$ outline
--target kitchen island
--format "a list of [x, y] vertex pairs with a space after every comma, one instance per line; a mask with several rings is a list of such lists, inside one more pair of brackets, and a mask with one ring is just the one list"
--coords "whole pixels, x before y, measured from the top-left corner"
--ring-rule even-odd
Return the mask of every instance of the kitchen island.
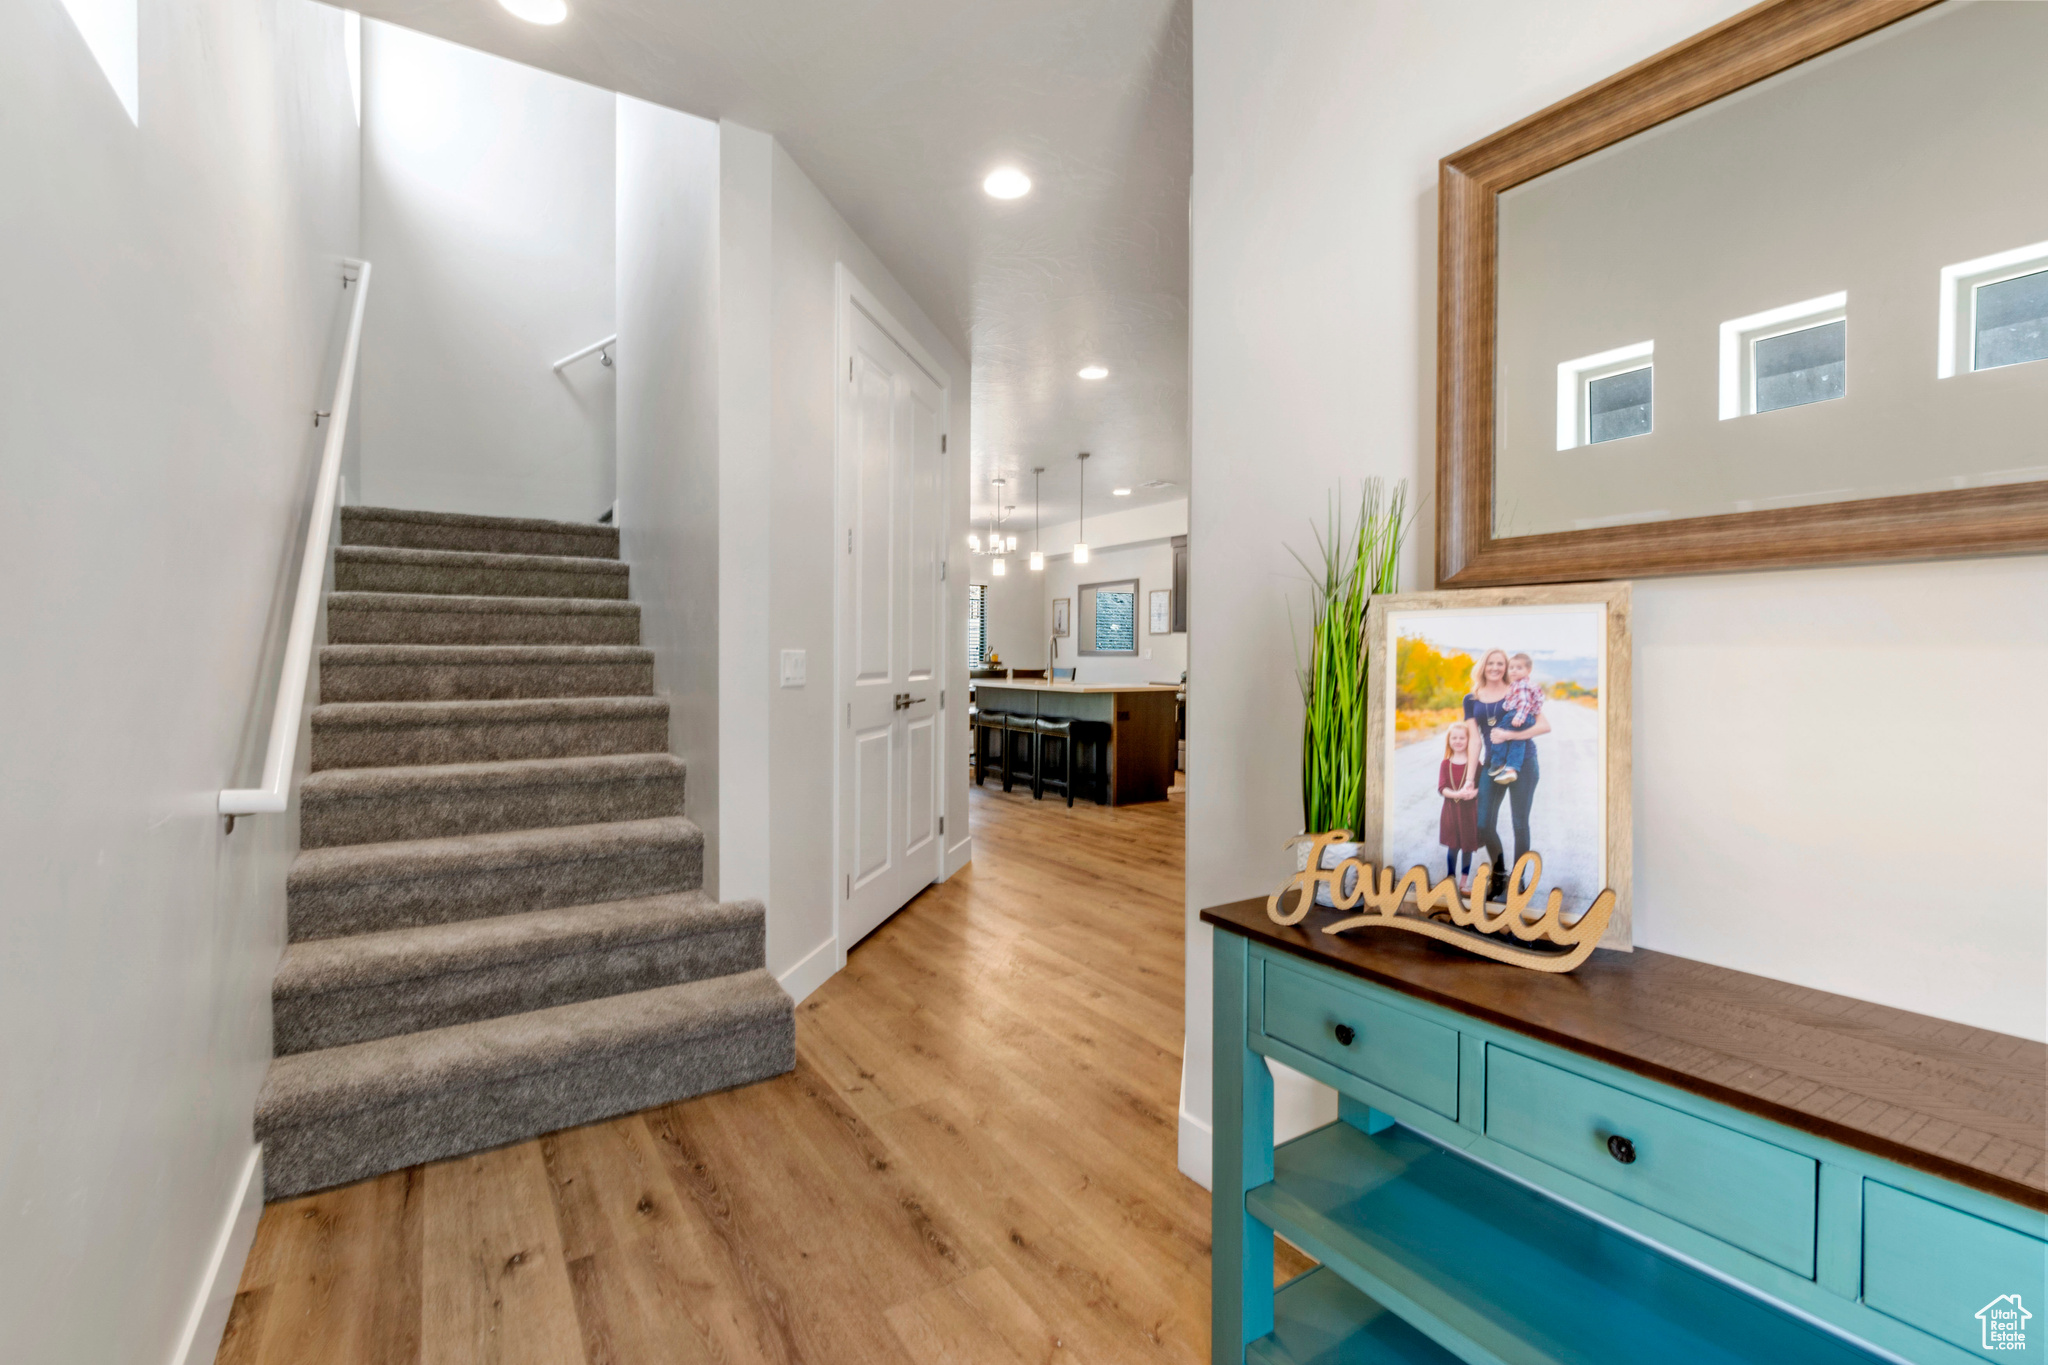
[[1173, 782], [1178, 747], [1175, 720], [1176, 695], [1183, 689], [1173, 684], [1084, 684], [1017, 679], [979, 679], [974, 683], [977, 703], [982, 709], [1024, 715], [1101, 723], [1111, 727], [1107, 759], [1109, 804], [1121, 805], [1166, 799]]

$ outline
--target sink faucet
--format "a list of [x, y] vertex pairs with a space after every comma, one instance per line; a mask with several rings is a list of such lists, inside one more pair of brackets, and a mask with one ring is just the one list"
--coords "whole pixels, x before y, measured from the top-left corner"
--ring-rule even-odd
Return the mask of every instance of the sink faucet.
[[1058, 656], [1058, 635], [1049, 635], [1049, 649], [1047, 678], [1048, 684], [1056, 680], [1054, 671]]

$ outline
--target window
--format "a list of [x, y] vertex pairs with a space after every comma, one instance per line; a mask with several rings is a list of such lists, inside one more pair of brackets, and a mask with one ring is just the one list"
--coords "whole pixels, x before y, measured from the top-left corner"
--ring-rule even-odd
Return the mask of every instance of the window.
[[1557, 448], [1561, 450], [1648, 434], [1653, 428], [1653, 342], [1643, 342], [1564, 362], [1558, 368]]
[[1937, 375], [1941, 378], [2048, 358], [2048, 241], [1944, 267], [1941, 274]]
[[1846, 366], [1846, 320], [1753, 341], [1754, 411], [1760, 413], [1839, 398], [1844, 395]]
[[1138, 652], [1136, 607], [1140, 586], [1135, 579], [1082, 585], [1079, 590], [1079, 653], [1085, 655], [1121, 654], [1134, 655]]
[[1846, 395], [1846, 293], [1836, 293], [1724, 322], [1720, 328], [1720, 416], [1724, 420], [1841, 398]]
[[1972, 369], [1981, 370], [2048, 358], [2048, 269], [1975, 288]]
[[969, 588], [968, 650], [970, 667], [979, 667], [987, 654], [986, 585], [972, 583]]

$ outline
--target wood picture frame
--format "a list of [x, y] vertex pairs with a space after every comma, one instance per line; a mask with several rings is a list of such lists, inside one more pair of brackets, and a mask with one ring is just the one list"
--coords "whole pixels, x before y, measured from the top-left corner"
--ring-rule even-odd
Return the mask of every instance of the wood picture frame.
[[1445, 587], [1557, 582], [1804, 565], [2048, 550], [2048, 482], [2002, 484], [1509, 537], [1494, 536], [1498, 195], [1519, 185], [1928, 8], [1940, 0], [1767, 0], [1440, 161], [1437, 429], [1437, 582]]
[[[1600, 831], [1580, 848], [1544, 847], [1546, 821], [1528, 810], [1533, 850], [1547, 858], [1541, 888], [1559, 884], [1559, 875], [1597, 853], [1598, 868], [1576, 873], [1578, 883], [1567, 887], [1565, 911], [1573, 916], [1590, 907], [1601, 889], [1613, 889], [1616, 903], [1599, 946], [1625, 951], [1632, 947], [1632, 734], [1631, 587], [1626, 581], [1381, 595], [1370, 600], [1365, 624], [1368, 659], [1365, 812], [1359, 837], [1362, 857], [1401, 876], [1419, 860], [1417, 838], [1393, 809], [1413, 796], [1394, 762], [1403, 748], [1430, 743], [1429, 757], [1442, 728], [1403, 745], [1398, 731], [1400, 666], [1396, 645], [1404, 626], [1461, 617], [1438, 631], [1417, 629], [1416, 636], [1498, 632], [1497, 646], [1513, 653], [1516, 627], [1500, 625], [1499, 617], [1545, 618], [1544, 608], [1599, 608], [1600, 618], [1592, 636], [1600, 648], [1594, 712], [1598, 720], [1598, 760], [1558, 772], [1552, 790], [1568, 794], [1590, 779], [1599, 783]], [[1512, 866], [1515, 856], [1509, 797], [1496, 812], [1504, 851], [1500, 871]], [[1437, 809], [1436, 763], [1412, 758], [1403, 766], [1426, 770], [1432, 800], [1424, 811]], [[1443, 873], [1442, 847], [1433, 852], [1432, 882]], [[1540, 661], [1536, 681], [1552, 685], [1566, 679], [1550, 676]], [[1585, 698], [1546, 700], [1545, 708], [1573, 706]], [[1562, 726], [1554, 730], [1562, 745], [1569, 737]], [[1541, 790], [1541, 771], [1532, 792]], [[1542, 649], [1522, 646], [1541, 657]]]

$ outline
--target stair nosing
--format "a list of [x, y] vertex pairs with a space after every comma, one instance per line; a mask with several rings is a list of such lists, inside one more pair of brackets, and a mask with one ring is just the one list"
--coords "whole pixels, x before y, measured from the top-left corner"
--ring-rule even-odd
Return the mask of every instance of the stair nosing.
[[624, 560], [593, 557], [344, 544], [335, 546], [336, 562], [403, 564], [424, 567], [487, 569], [491, 570], [586, 574], [595, 577], [628, 577], [631, 566]]
[[[313, 725], [325, 728], [387, 728], [403, 725], [485, 723], [495, 719], [510, 723], [539, 718], [590, 719], [613, 716], [651, 717], [656, 714], [668, 715], [669, 698], [657, 695], [583, 697], [399, 700], [320, 703], [309, 712]], [[579, 707], [588, 714], [575, 715]]]
[[456, 644], [392, 642], [327, 644], [320, 647], [323, 664], [330, 659], [339, 664], [378, 662], [409, 663], [652, 663], [653, 651], [648, 646], [608, 644]]
[[480, 594], [401, 593], [367, 590], [335, 590], [326, 595], [329, 612], [403, 612], [465, 614], [639, 616], [641, 605], [628, 599], [597, 598], [527, 597]]

